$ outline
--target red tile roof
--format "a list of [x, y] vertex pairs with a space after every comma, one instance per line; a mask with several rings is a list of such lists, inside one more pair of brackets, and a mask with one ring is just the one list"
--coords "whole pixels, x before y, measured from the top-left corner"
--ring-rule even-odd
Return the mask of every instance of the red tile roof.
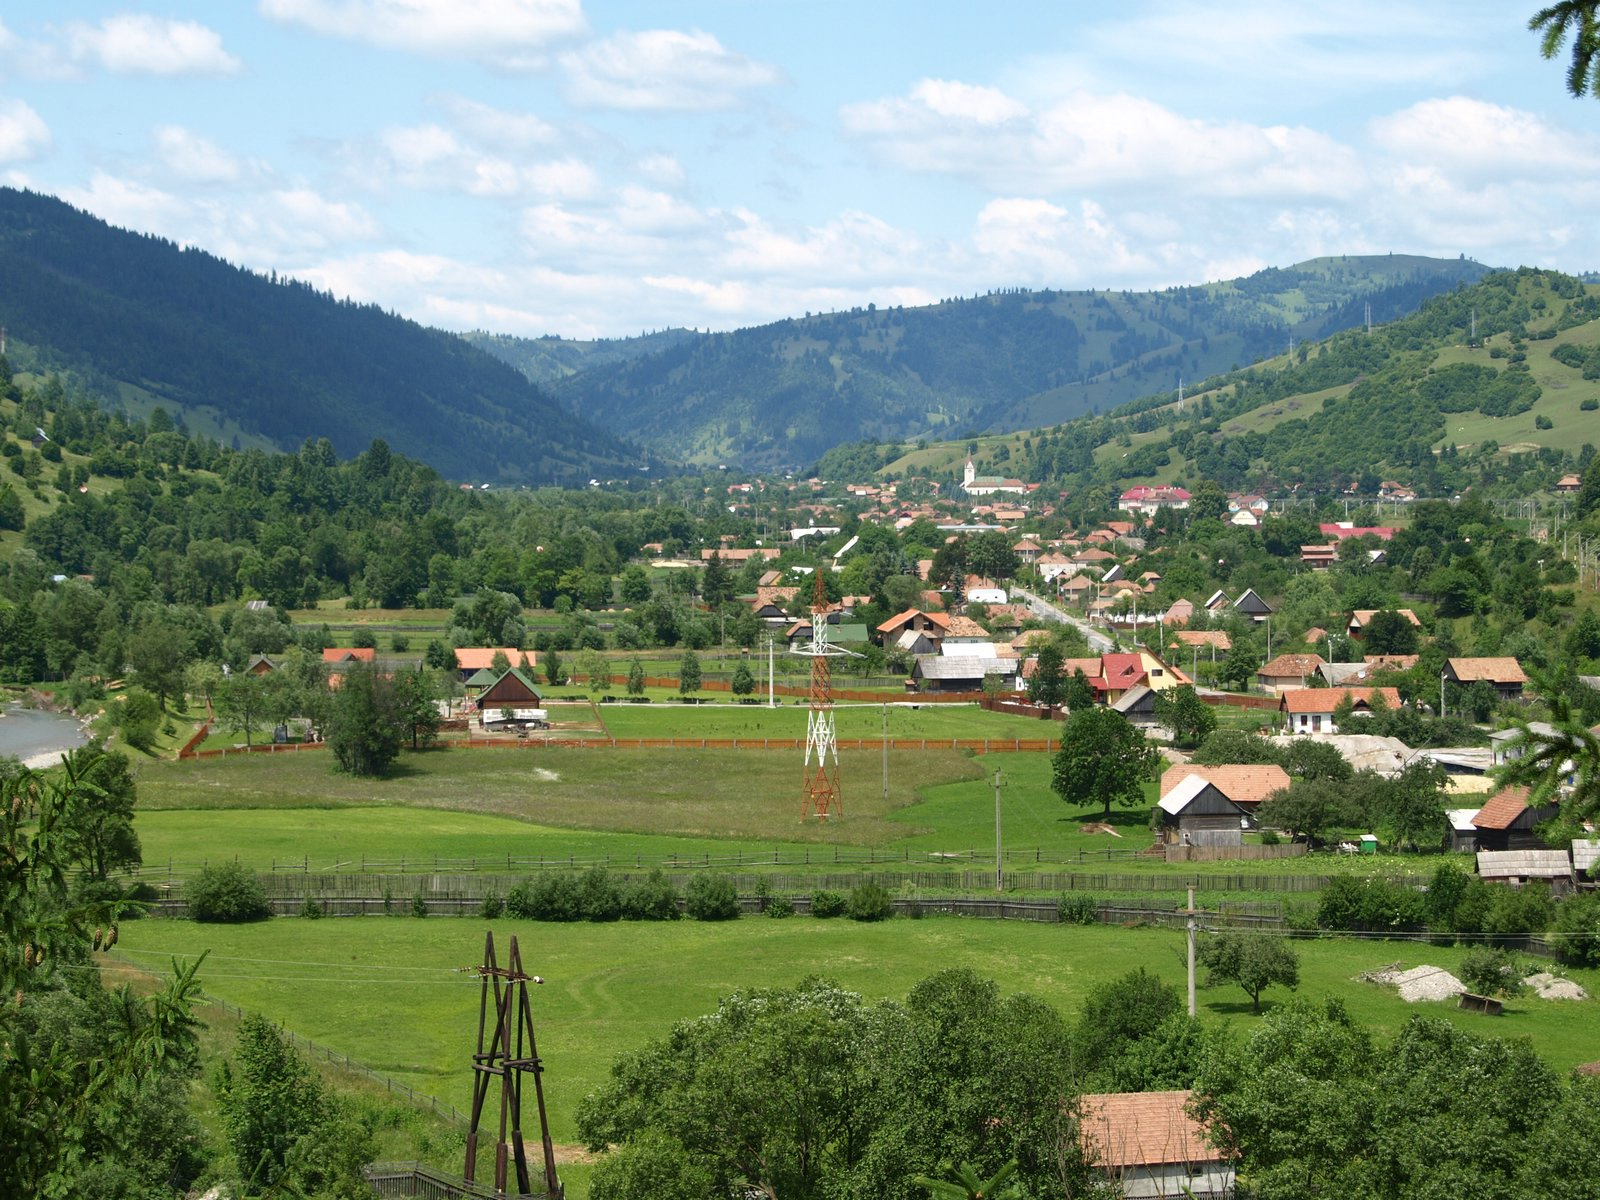
[[323, 662], [336, 663], [352, 661], [371, 662], [375, 661], [376, 652], [375, 648], [327, 648], [322, 651]]
[[1401, 703], [1398, 691], [1393, 687], [1331, 687], [1327, 688], [1303, 688], [1285, 692], [1282, 698], [1282, 707], [1291, 714], [1332, 714], [1347, 695], [1355, 702], [1357, 708], [1373, 706], [1374, 695], [1381, 695], [1388, 708], [1398, 709]]
[[1105, 1168], [1222, 1161], [1223, 1154], [1208, 1143], [1202, 1126], [1187, 1114], [1186, 1105], [1192, 1093], [1183, 1091], [1083, 1095], [1081, 1133], [1094, 1165]]
[[1524, 684], [1528, 681], [1516, 657], [1480, 657], [1476, 658], [1447, 658], [1447, 666], [1459, 682], [1467, 683], [1483, 680], [1493, 683], [1508, 684]]
[[1497, 791], [1472, 819], [1472, 824], [1481, 829], [1507, 830], [1526, 809], [1530, 791], [1524, 787], [1508, 786]]
[[1259, 803], [1274, 791], [1289, 788], [1291, 781], [1285, 770], [1277, 765], [1252, 765], [1232, 764], [1212, 766], [1181, 764], [1169, 768], [1161, 777], [1159, 794], [1163, 797], [1190, 775], [1198, 775], [1214, 785], [1235, 803], [1250, 804]]

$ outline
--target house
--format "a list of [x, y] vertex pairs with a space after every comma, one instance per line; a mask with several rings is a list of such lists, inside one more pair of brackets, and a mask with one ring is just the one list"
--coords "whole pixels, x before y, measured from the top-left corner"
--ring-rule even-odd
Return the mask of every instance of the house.
[[373, 663], [377, 654], [375, 648], [361, 648], [325, 648], [322, 652], [322, 662], [332, 665], [345, 666], [355, 662]]
[[1118, 509], [1125, 512], [1137, 512], [1149, 518], [1162, 508], [1181, 510], [1189, 508], [1191, 496], [1185, 489], [1175, 486], [1157, 486], [1141, 485], [1126, 490], [1118, 500]]
[[1574, 494], [1580, 491], [1582, 486], [1582, 477], [1574, 473], [1567, 473], [1562, 476], [1554, 486], [1554, 491], [1558, 494]]
[[479, 696], [477, 702], [480, 727], [503, 727], [508, 724], [541, 726], [548, 724], [548, 715], [541, 705], [541, 699], [532, 676], [520, 666], [503, 671]]
[[1066, 554], [1053, 550], [1039, 555], [1034, 564], [1036, 570], [1045, 582], [1052, 582], [1062, 577], [1076, 574], [1080, 568]]
[[1231, 636], [1224, 630], [1191, 630], [1181, 629], [1174, 632], [1173, 637], [1180, 643], [1189, 648], [1208, 647], [1224, 653], [1232, 649]]
[[1541, 881], [1549, 885], [1553, 893], [1560, 895], [1571, 891], [1573, 879], [1571, 858], [1566, 850], [1527, 849], [1523, 850], [1480, 850], [1477, 855], [1478, 874], [1486, 882], [1519, 886], [1531, 881]]
[[1450, 658], [1446, 660], [1444, 671], [1447, 681], [1464, 687], [1480, 681], [1489, 682], [1501, 699], [1521, 699], [1527, 678], [1515, 657], [1484, 657], [1480, 658]]
[[1058, 592], [1063, 599], [1070, 601], [1083, 602], [1093, 595], [1096, 586], [1092, 580], [1082, 575], [1074, 575], [1059, 585]]
[[1005, 588], [993, 580], [969, 574], [964, 581], [963, 594], [967, 603], [988, 604], [1006, 604], [1009, 598]]
[[1327, 688], [1299, 688], [1282, 693], [1280, 701], [1280, 716], [1284, 733], [1296, 734], [1335, 734], [1339, 732], [1334, 716], [1335, 711], [1347, 698], [1352, 702], [1354, 714], [1369, 715], [1380, 702], [1390, 708], [1398, 708], [1400, 704], [1399, 692], [1393, 687], [1331, 687]]
[[509, 664], [529, 669], [536, 665], [536, 655], [532, 652], [527, 652], [515, 647], [462, 647], [455, 650], [455, 659], [458, 672], [464, 682], [480, 670], [493, 670], [496, 654], [503, 655]]
[[[1367, 626], [1381, 610], [1353, 610], [1347, 624], [1347, 632], [1349, 637], [1355, 640], [1361, 640]], [[1410, 608], [1393, 609], [1414, 628], [1422, 629], [1422, 622]]]
[[1448, 849], [1454, 853], [1477, 853], [1477, 830], [1472, 821], [1479, 809], [1470, 807], [1447, 809], [1446, 816], [1449, 824]]
[[1545, 849], [1546, 845], [1535, 833], [1537, 826], [1555, 815], [1558, 809], [1554, 805], [1532, 808], [1527, 804], [1530, 794], [1527, 788], [1508, 786], [1500, 789], [1473, 815], [1472, 823], [1476, 831], [1476, 847], [1481, 851], [1503, 851]]
[[1187, 774], [1173, 788], [1162, 795], [1158, 803], [1160, 840], [1167, 845], [1229, 846], [1233, 848], [1242, 844], [1242, 830], [1250, 824], [1249, 813], [1230, 799], [1213, 782], [1198, 774]]
[[278, 669], [277, 665], [265, 654], [256, 654], [251, 657], [244, 672], [258, 677], [267, 675]]
[[1365, 663], [1345, 663], [1325, 662], [1318, 667], [1317, 674], [1327, 686], [1351, 686], [1367, 683], [1372, 669]]
[[912, 667], [910, 679], [926, 691], [978, 692], [982, 690], [987, 676], [997, 676], [1004, 691], [1014, 689], [1019, 662], [1015, 658], [973, 654], [968, 656], [936, 655], [919, 656]]
[[1222, 612], [1233, 603], [1224, 590], [1218, 589], [1206, 601], [1204, 605], [1207, 612], [1214, 615]]
[[1337, 542], [1331, 542], [1324, 544], [1303, 544], [1300, 549], [1301, 563], [1315, 571], [1327, 571], [1337, 562]]
[[1162, 620], [1167, 627], [1176, 628], [1184, 626], [1193, 619], [1195, 611], [1195, 605], [1189, 600], [1181, 598], [1171, 605], [1162, 616]]
[[897, 644], [905, 633], [915, 633], [921, 635], [935, 647], [942, 641], [952, 618], [945, 613], [932, 613], [916, 608], [910, 608], [883, 622], [874, 631], [876, 640], [882, 645]]
[[1288, 788], [1292, 782], [1286, 771], [1278, 765], [1231, 764], [1211, 766], [1180, 764], [1168, 768], [1161, 777], [1159, 792], [1164, 798], [1189, 776], [1200, 776], [1217, 788], [1221, 794], [1248, 814], [1253, 814], [1262, 802], [1274, 792]]
[[[1523, 756], [1526, 750], [1523, 730], [1520, 726], [1492, 732], [1489, 737], [1492, 753], [1492, 765], [1496, 767], [1503, 766]], [[1527, 722], [1527, 732], [1538, 737], [1550, 738], [1559, 733], [1553, 724], [1541, 721]]]
[[1024, 566], [1032, 566], [1036, 565], [1043, 552], [1043, 548], [1030, 538], [1025, 537], [1012, 546], [1013, 551]]
[[1080, 1135], [1086, 1161], [1102, 1174], [1119, 1195], [1134, 1200], [1191, 1197], [1195, 1200], [1225, 1200], [1233, 1194], [1234, 1166], [1222, 1151], [1212, 1146], [1202, 1125], [1189, 1115], [1187, 1108], [1192, 1093], [1185, 1090], [1141, 1093], [1087, 1094], [1081, 1097]]
[[1157, 720], [1155, 701], [1156, 693], [1146, 685], [1140, 684], [1129, 689], [1108, 704], [1109, 708], [1118, 713], [1135, 726], [1144, 727], [1153, 726]]
[[1320, 655], [1305, 653], [1285, 653], [1276, 657], [1257, 670], [1258, 685], [1265, 691], [1278, 694], [1309, 686], [1309, 680], [1326, 664]]
[[741, 566], [753, 559], [772, 560], [780, 556], [781, 550], [777, 548], [739, 548], [723, 547], [723, 548], [701, 549], [700, 554], [701, 562], [708, 562], [715, 556], [723, 566]]
[[789, 621], [788, 609], [792, 607], [799, 611], [806, 606], [799, 600], [800, 588], [793, 586], [758, 587], [750, 606], [757, 619], [769, 624], [779, 624]]
[[1397, 530], [1393, 527], [1358, 527], [1349, 522], [1319, 523], [1320, 534], [1337, 542], [1348, 538], [1370, 536], [1386, 542], [1391, 540]]
[[1255, 592], [1253, 588], [1247, 588], [1233, 603], [1233, 608], [1238, 612], [1248, 617], [1255, 623], [1260, 623], [1266, 620], [1274, 611], [1270, 605]]
[[1136, 652], [1110, 653], [1102, 655], [1098, 662], [1099, 666], [1098, 681], [1106, 702], [1112, 705], [1132, 688], [1143, 686], [1157, 692], [1191, 682], [1185, 674], [1169, 666], [1150, 652], [1142, 649]]

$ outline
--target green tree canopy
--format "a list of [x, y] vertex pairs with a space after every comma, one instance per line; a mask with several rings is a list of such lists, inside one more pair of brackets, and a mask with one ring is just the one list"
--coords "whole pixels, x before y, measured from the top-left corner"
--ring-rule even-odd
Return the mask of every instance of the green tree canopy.
[[1151, 782], [1162, 759], [1158, 750], [1146, 742], [1143, 732], [1114, 711], [1101, 707], [1091, 707], [1071, 713], [1064, 724], [1061, 747], [1053, 758], [1052, 788], [1068, 805], [1080, 806], [1102, 805], [1108, 819], [1113, 805], [1134, 806], [1144, 799], [1146, 783]]

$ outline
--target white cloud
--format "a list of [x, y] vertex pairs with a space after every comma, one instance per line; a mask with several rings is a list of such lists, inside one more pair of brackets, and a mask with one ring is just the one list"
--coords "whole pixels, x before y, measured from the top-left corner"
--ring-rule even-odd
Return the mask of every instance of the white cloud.
[[587, 164], [571, 157], [525, 164], [511, 158], [481, 153], [461, 140], [455, 132], [435, 124], [386, 129], [376, 141], [377, 162], [370, 161], [370, 153], [357, 152], [367, 159], [358, 170], [365, 186], [400, 186], [438, 192], [459, 192], [486, 197], [583, 199], [598, 192], [600, 185], [597, 173]]
[[1350, 187], [1361, 173], [1357, 156], [1332, 138], [1308, 128], [1197, 120], [1136, 95], [1078, 91], [1043, 109], [1031, 110], [994, 89], [923, 80], [904, 97], [848, 105], [839, 114], [846, 134], [866, 144], [880, 159], [908, 170], [961, 177], [995, 194], [1024, 193], [1051, 195], [1100, 189], [1181, 187], [1186, 193], [1235, 196], [1330, 194]]
[[670, 187], [682, 186], [686, 178], [685, 168], [677, 158], [669, 154], [659, 153], [648, 155], [640, 160], [637, 166], [641, 175], [648, 180], [661, 186]]
[[550, 44], [582, 34], [586, 28], [579, 0], [260, 0], [260, 11], [270, 19], [300, 25], [322, 34], [430, 56], [472, 59], [510, 70], [538, 69], [544, 65]]
[[209, 140], [180, 126], [168, 125], [159, 127], [154, 132], [156, 155], [172, 174], [187, 182], [205, 184], [238, 182], [245, 173], [242, 163]]
[[26, 103], [20, 100], [0, 100], [0, 162], [15, 162], [36, 158], [50, 149], [52, 141], [50, 130], [42, 118]]
[[65, 29], [68, 52], [73, 61], [95, 63], [108, 71], [119, 74], [182, 75], [231, 75], [241, 70], [241, 61], [224, 49], [219, 33], [197, 22], [165, 20], [144, 14], [122, 14], [106, 18], [96, 25], [80, 21], [70, 22]]
[[438, 100], [440, 105], [451, 118], [456, 128], [476, 143], [507, 151], [523, 151], [557, 142], [558, 134], [554, 127], [534, 114], [508, 111], [458, 96], [449, 96]]
[[633, 110], [674, 110], [701, 111], [734, 108], [743, 92], [779, 83], [782, 75], [776, 68], [725, 48], [714, 35], [700, 31], [653, 30], [635, 33], [625, 31], [563, 55], [560, 61], [568, 74], [568, 96], [576, 105]]
[[1370, 127], [1374, 144], [1402, 162], [1430, 164], [1446, 172], [1473, 179], [1503, 179], [1510, 177], [1592, 176], [1600, 167], [1600, 141], [1592, 137], [1580, 137], [1559, 129], [1535, 114], [1462, 96], [1425, 100], [1396, 113], [1373, 120]]

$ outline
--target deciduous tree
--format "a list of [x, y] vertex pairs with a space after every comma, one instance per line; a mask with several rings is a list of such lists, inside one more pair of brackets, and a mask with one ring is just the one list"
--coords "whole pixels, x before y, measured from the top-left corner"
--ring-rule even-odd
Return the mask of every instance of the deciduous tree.
[[1152, 780], [1162, 757], [1157, 749], [1147, 743], [1143, 733], [1114, 710], [1093, 706], [1072, 713], [1064, 723], [1061, 746], [1053, 760], [1052, 788], [1070, 805], [1083, 806], [1102, 804], [1108, 819], [1113, 805], [1133, 806], [1143, 800], [1145, 783]]

